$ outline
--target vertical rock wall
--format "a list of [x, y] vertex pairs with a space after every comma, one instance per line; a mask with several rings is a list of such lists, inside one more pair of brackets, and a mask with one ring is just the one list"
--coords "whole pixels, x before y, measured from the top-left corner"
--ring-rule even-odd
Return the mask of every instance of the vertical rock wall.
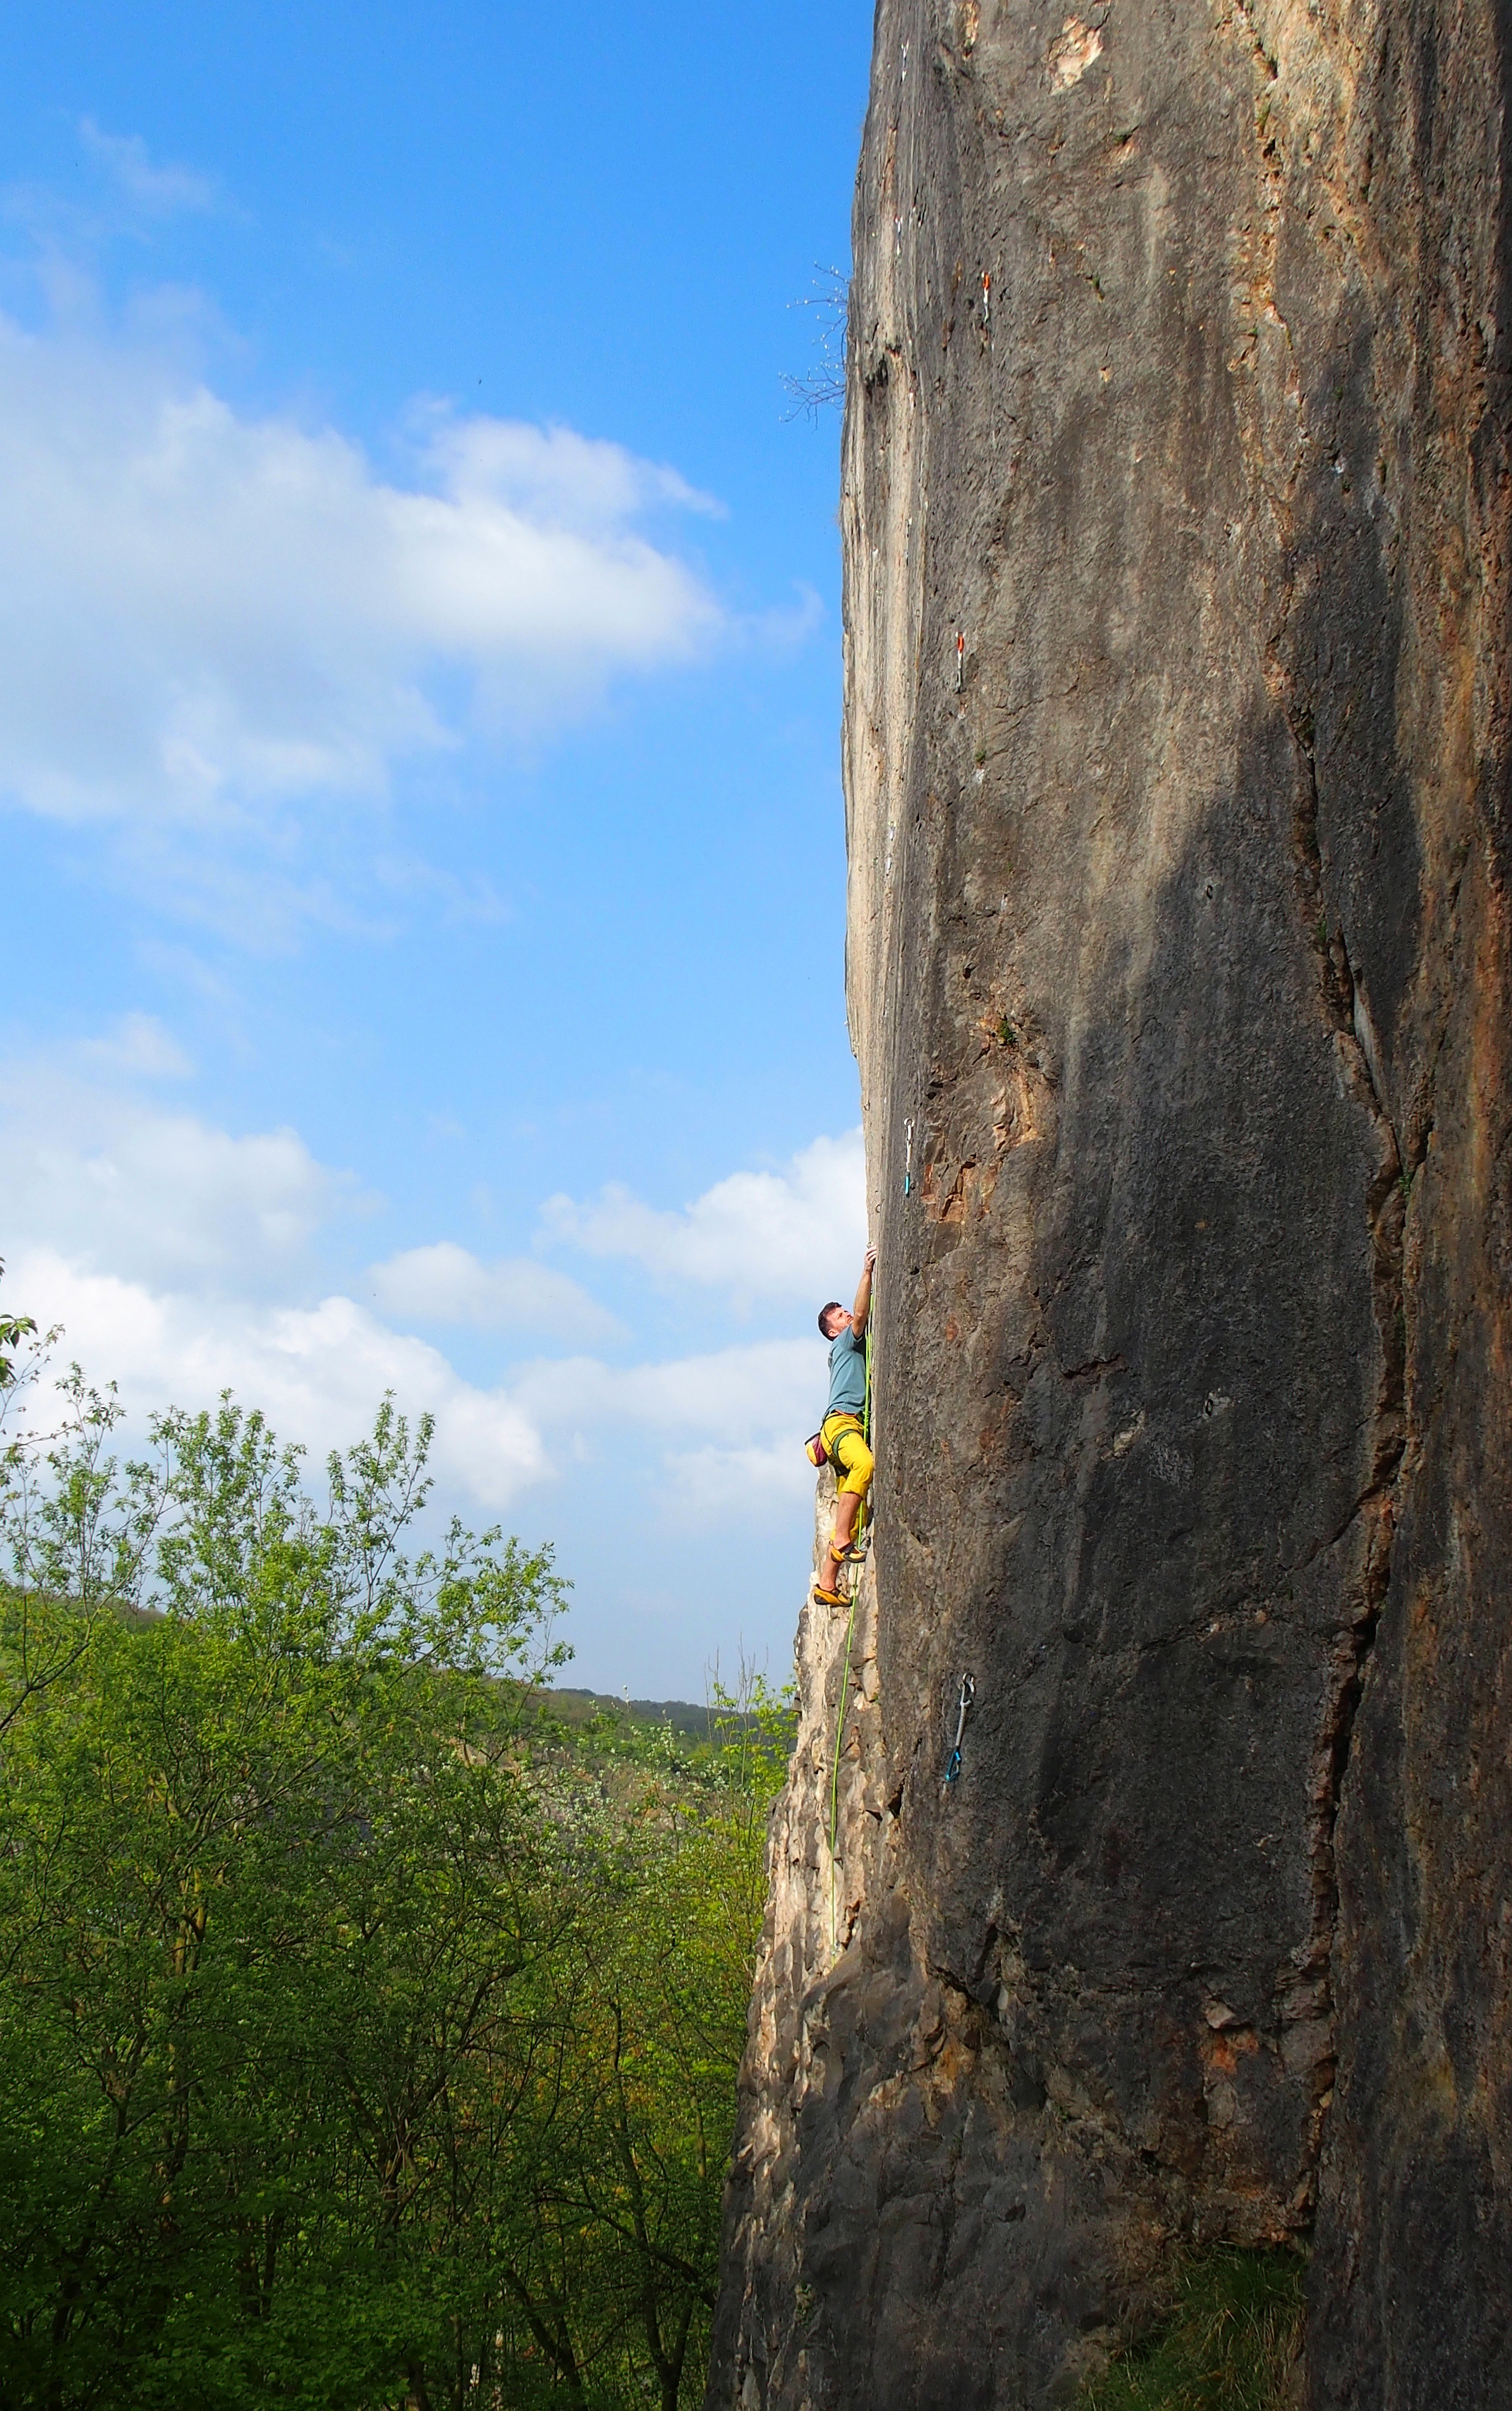
[[[1471, 0], [1109, 0], [1083, 18], [1023, 0], [882, 0], [858, 195], [844, 480], [850, 992], [880, 1245], [878, 1540], [855, 1620], [806, 1612], [801, 1746], [775, 1830], [773, 1904], [747, 2066], [710, 2404], [913, 2410], [1062, 2404], [1149, 2301], [1175, 2246], [1315, 2237], [1307, 2382], [1316, 2407], [1502, 2406], [1512, 2389], [1512, 1096], [1507, 928], [1508, 343], [1505, 19]], [[962, 1676], [976, 1684], [957, 1782], [942, 1781]]]

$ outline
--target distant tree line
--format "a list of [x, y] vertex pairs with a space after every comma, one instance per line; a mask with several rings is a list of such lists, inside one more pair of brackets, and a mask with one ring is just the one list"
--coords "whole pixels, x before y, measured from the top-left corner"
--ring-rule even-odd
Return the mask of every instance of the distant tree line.
[[455, 1527], [436, 1548], [404, 1552], [425, 1494], [428, 1433], [385, 1407], [370, 1440], [330, 1463], [320, 1504], [256, 1412], [161, 1416], [140, 1463], [112, 1454], [116, 1405], [73, 1379], [61, 1431], [6, 1450], [0, 1527], [0, 2411], [443, 2411], [690, 2404], [701, 2397], [737, 2067], [763, 1897], [764, 1818], [785, 1753], [785, 1717], [764, 1694], [717, 1716], [707, 1743], [620, 1723], [555, 1730], [536, 1687], [566, 1655], [552, 1634], [562, 1594], [547, 1552]]

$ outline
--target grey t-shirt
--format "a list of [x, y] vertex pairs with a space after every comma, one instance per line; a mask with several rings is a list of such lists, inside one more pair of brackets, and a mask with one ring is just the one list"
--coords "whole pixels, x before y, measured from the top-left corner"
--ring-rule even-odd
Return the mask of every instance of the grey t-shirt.
[[859, 1337], [848, 1326], [833, 1341], [829, 1355], [830, 1376], [829, 1400], [826, 1414], [850, 1413], [861, 1416], [865, 1409], [866, 1381], [865, 1334]]

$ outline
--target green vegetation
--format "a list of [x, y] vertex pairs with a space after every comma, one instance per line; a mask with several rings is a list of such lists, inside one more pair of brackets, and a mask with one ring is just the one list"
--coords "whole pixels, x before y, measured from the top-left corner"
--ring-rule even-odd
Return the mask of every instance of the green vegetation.
[[[14, 1350], [36, 1331], [33, 1318], [0, 1315], [0, 1351]], [[14, 1360], [12, 1356], [0, 1352], [0, 1389], [10, 1387], [14, 1377]], [[0, 1276], [5, 1269], [0, 1261]]]
[[458, 1528], [411, 1558], [401, 1544], [425, 1498], [428, 1436], [385, 1407], [370, 1440], [330, 1464], [320, 1503], [256, 1413], [160, 1417], [144, 1461], [122, 1466], [110, 1452], [118, 1409], [74, 1378], [65, 1431], [5, 1455], [0, 1551], [0, 2411], [530, 2411], [533, 2405], [688, 2405], [702, 2394], [723, 2177], [763, 1892], [764, 1819], [786, 1750], [780, 1702], [718, 1702], [705, 1738], [593, 1714], [554, 1715], [543, 1683], [567, 1654], [552, 1635], [563, 1597], [546, 1552]]
[[1084, 2392], [1082, 2411], [1280, 2411], [1300, 2337], [1304, 2268], [1296, 2252], [1217, 2247], [1185, 2263], [1175, 2278], [1170, 2308], [1155, 2329]]

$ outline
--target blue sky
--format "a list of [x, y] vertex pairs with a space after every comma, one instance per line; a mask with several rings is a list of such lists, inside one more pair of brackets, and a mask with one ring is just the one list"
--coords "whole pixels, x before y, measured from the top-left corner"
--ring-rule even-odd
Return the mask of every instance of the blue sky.
[[0, 1231], [7, 1306], [60, 1321], [93, 1377], [117, 1377], [133, 1413], [234, 1389], [315, 1451], [356, 1434], [385, 1387], [437, 1415], [441, 1500], [557, 1545], [574, 1589], [575, 1680], [641, 1693], [701, 1691], [706, 1661], [746, 1648], [783, 1673], [807, 1568], [810, 1486], [799, 1446], [823, 1401], [814, 1306], [852, 1285], [864, 1235], [855, 1075], [844, 1029], [836, 413], [793, 421], [780, 380], [816, 358], [815, 266], [845, 265], [870, 12], [587, 6], [569, 22], [523, 7], [67, 6], [12, 18], [0, 54], [0, 750], [9, 975], [0, 1028]]

